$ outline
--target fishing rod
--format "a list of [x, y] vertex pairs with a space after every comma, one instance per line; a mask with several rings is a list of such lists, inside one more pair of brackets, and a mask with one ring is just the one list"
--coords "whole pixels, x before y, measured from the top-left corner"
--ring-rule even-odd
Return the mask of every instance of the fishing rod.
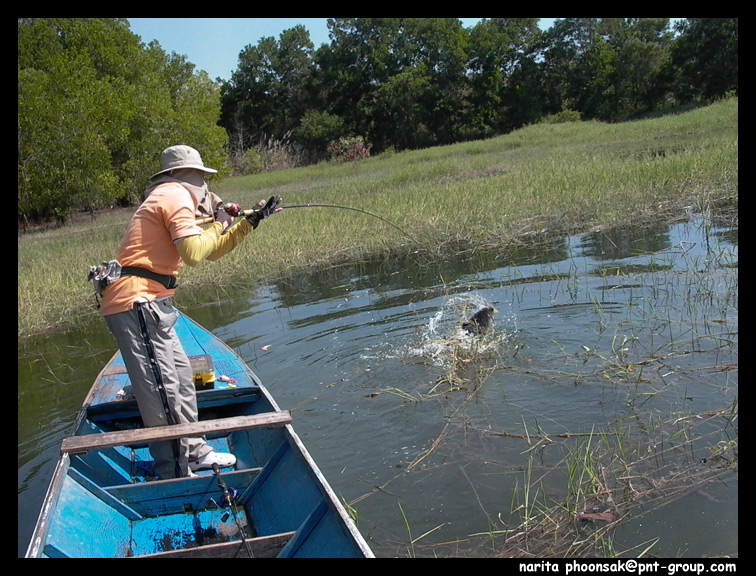
[[[236, 510], [238, 491], [233, 488], [229, 488], [221, 476], [220, 468], [217, 463], [213, 463], [212, 468], [213, 472], [223, 496], [221, 506], [211, 499], [219, 508], [223, 508], [229, 506], [238, 530], [242, 541], [250, 558], [254, 558], [254, 554], [248, 541], [245, 535], [244, 527], [240, 521]], [[228, 514], [223, 516], [226, 518]]]
[[[390, 221], [378, 215], [362, 209], [347, 206], [330, 204], [320, 204], [308, 203], [306, 204], [301, 204], [281, 206], [280, 209], [311, 208], [325, 208], [347, 210], [358, 212], [378, 219], [391, 226], [411, 239], [413, 237], [406, 231]], [[230, 215], [234, 217], [249, 215], [260, 210], [260, 208], [246, 209], [242, 209], [238, 204], [232, 203], [228, 203], [220, 207]], [[201, 218], [197, 218], [195, 222], [199, 225], [211, 223], [216, 219], [211, 216]]]

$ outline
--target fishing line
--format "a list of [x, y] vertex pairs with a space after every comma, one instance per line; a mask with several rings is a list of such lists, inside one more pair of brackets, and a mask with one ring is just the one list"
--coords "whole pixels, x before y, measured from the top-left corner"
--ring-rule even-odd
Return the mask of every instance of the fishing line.
[[390, 221], [380, 216], [362, 209], [347, 206], [327, 204], [307, 204], [287, 205], [281, 207], [281, 209], [304, 208], [331, 208], [355, 211], [378, 219], [398, 230], [409, 238], [415, 240], [409, 233]]
[[[340, 205], [307, 203], [309, 204], [303, 204], [287, 205], [278, 207], [279, 210], [298, 208], [328, 208], [355, 211], [372, 217], [380, 220], [397, 230], [410, 239], [414, 241], [414, 237], [405, 230], [392, 222], [378, 215], [362, 209]], [[237, 210], [229, 213], [233, 216], [245, 216], [249, 213], [260, 209], [258, 208], [251, 210], [241, 210], [239, 206], [235, 204], [228, 204]], [[199, 217], [195, 220], [197, 224], [206, 224], [211, 223], [216, 219], [212, 216], [207, 217]]]

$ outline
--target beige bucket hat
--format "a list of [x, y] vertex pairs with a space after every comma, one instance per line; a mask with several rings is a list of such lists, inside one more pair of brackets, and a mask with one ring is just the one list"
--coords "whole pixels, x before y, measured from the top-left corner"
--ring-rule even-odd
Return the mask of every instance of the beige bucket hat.
[[217, 170], [205, 167], [200, 155], [196, 149], [186, 145], [177, 145], [166, 148], [161, 155], [161, 170], [153, 175], [151, 178], [172, 170], [183, 168], [187, 168], [196, 169], [208, 173], [217, 173]]

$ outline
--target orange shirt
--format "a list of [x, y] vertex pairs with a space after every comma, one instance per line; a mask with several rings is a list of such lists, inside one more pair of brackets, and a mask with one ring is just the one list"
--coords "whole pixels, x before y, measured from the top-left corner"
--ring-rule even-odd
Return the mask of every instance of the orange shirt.
[[[178, 183], [166, 183], [155, 188], [139, 207], [132, 218], [124, 236], [116, 257], [122, 266], [135, 266], [148, 269], [159, 274], [176, 275], [183, 263], [174, 242], [178, 239], [203, 233], [203, 229], [195, 224], [196, 203], [191, 193]], [[157, 281], [135, 276], [126, 276], [119, 279], [105, 289], [101, 299], [101, 312], [104, 316], [131, 310], [135, 299], [142, 297], [150, 301], [158, 298], [174, 296], [175, 289], [167, 289]]]

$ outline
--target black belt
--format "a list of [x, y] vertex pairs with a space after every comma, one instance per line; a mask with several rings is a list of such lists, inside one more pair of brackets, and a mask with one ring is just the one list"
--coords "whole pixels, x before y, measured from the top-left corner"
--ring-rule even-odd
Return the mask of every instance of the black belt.
[[175, 289], [178, 285], [176, 276], [158, 274], [150, 270], [138, 267], [123, 266], [121, 270], [121, 276], [138, 276], [154, 280], [162, 284], [166, 289]]

